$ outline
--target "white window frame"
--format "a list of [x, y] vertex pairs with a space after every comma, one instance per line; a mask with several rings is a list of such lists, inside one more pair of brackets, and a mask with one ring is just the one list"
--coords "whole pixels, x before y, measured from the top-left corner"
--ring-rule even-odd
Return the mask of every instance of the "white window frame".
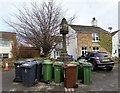
[[[92, 51], [95, 52], [99, 52], [100, 48], [98, 47], [92, 47]], [[93, 49], [94, 48], [96, 49]]]
[[[98, 33], [92, 33], [92, 42], [98, 42], [99, 40]], [[93, 38], [94, 38], [94, 39], [93, 40]]]
[[54, 54], [54, 58], [60, 57], [60, 51], [56, 51], [55, 49]]
[[[9, 53], [2, 53], [4, 54], [0, 54], [1, 55], [0, 58], [9, 58]], [[5, 56], [6, 55], [8, 56]]]
[[81, 56], [84, 52], [85, 53], [88, 51], [86, 46], [82, 46], [84, 47], [81, 47]]

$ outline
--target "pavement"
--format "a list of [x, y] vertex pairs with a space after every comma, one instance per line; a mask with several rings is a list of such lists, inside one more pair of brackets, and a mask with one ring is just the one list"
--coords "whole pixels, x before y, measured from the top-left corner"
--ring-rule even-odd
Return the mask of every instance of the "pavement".
[[35, 93], [39, 92], [37, 93], [89, 93], [87, 92], [94, 93], [100, 93], [102, 92], [107, 93], [107, 91], [112, 93], [118, 93], [118, 64], [115, 64], [115, 65], [112, 71], [109, 72], [105, 70], [101, 69], [100, 69], [97, 71], [92, 72], [92, 84], [88, 85], [87, 85], [80, 83], [80, 80], [77, 81], [78, 87], [79, 88], [73, 88], [67, 89], [64, 87], [64, 83], [63, 82], [58, 84], [57, 84], [53, 82], [49, 83], [51, 84], [45, 84], [47, 83], [40, 82], [30, 87], [25, 86], [20, 82], [13, 82], [13, 81], [15, 74], [14, 68], [9, 68], [9, 70], [8, 71], [4, 71], [4, 69], [2, 69], [2, 89], [3, 93], [10, 92], [17, 92], [17, 93], [22, 91], [23, 92], [29, 92], [31, 91], [33, 93], [33, 92]]

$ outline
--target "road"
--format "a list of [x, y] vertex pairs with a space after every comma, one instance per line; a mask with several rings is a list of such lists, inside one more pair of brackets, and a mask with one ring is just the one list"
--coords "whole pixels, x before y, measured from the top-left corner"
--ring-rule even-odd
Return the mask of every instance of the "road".
[[[108, 72], [104, 70], [100, 70], [93, 72], [92, 73], [92, 84], [88, 85], [82, 84], [78, 79], [77, 83], [79, 86], [79, 87], [74, 89], [75, 93], [85, 93], [87, 91], [92, 91], [91, 93], [94, 91], [112, 91], [111, 93], [115, 93], [113, 91], [118, 91], [118, 64], [115, 64], [114, 69], [112, 71]], [[14, 68], [9, 68], [9, 71], [4, 71], [4, 69], [2, 69], [2, 91], [26, 91], [24, 92], [28, 91], [58, 91], [56, 92], [53, 93], [59, 93], [60, 90], [61, 91], [64, 93], [65, 90], [64, 85], [63, 83], [57, 84], [53, 83], [53, 82], [49, 84], [46, 84], [42, 82], [40, 82], [37, 84], [31, 87], [27, 87], [25, 86], [21, 83], [19, 83], [13, 82], [14, 76]], [[53, 92], [49, 92], [51, 93]], [[62, 92], [60, 92], [60, 93], [62, 93]]]

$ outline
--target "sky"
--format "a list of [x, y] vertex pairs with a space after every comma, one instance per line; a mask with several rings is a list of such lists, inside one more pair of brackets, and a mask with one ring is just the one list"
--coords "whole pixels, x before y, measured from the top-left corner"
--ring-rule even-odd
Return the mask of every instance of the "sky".
[[[68, 18], [73, 15], [75, 14], [77, 16], [73, 23], [73, 24], [78, 25], [91, 25], [92, 18], [95, 17], [97, 20], [97, 25], [102, 28], [108, 31], [111, 31], [107, 28], [109, 27], [113, 27], [112, 28], [111, 32], [118, 30], [118, 4], [119, 0], [56, 0], [56, 3], [61, 4], [63, 10], [67, 10], [65, 17]], [[8, 25], [7, 26], [3, 20], [3, 19], [8, 20], [15, 20], [10, 16], [13, 15], [15, 13], [17, 13], [16, 7], [22, 7], [20, 6], [24, 4], [24, 2], [29, 3], [34, 1], [38, 2], [42, 2], [42, 0], [1, 0], [0, 3], [0, 31], [11, 31], [11, 30]]]

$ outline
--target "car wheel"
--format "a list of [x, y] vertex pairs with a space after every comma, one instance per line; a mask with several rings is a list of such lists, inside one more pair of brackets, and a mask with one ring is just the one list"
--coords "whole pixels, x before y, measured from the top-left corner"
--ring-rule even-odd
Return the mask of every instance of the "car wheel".
[[92, 62], [92, 64], [91, 62], [92, 66], [91, 70], [94, 71], [95, 71], [97, 67], [96, 68], [96, 64]]
[[110, 71], [114, 68], [112, 67], [107, 67], [106, 70], [108, 71]]

